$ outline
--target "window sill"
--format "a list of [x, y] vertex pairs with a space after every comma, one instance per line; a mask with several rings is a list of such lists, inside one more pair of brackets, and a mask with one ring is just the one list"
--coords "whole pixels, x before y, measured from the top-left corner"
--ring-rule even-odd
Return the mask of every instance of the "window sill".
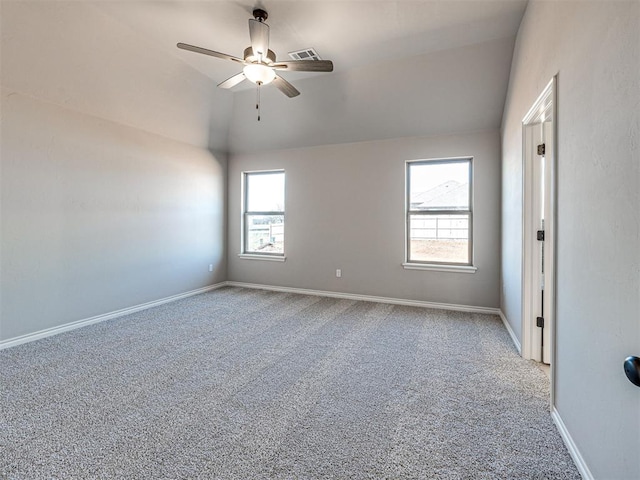
[[256, 260], [270, 261], [279, 262], [284, 262], [287, 258], [284, 256], [267, 255], [253, 254], [237, 254], [241, 259]]
[[437, 271], [441, 272], [462, 273], [474, 274], [477, 270], [477, 267], [471, 266], [449, 265], [422, 264], [414, 263], [403, 263], [402, 265], [404, 269], [411, 270], [418, 270]]

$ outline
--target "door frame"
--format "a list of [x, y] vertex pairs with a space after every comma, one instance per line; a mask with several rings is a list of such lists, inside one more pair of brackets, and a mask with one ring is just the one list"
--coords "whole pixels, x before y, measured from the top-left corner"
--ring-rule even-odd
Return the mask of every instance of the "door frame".
[[547, 314], [551, 317], [544, 322], [549, 324], [551, 379], [551, 394], [553, 403], [555, 361], [556, 357], [556, 305], [557, 293], [556, 289], [557, 263], [557, 161], [558, 154], [557, 127], [557, 75], [555, 75], [542, 91], [522, 121], [523, 169], [523, 221], [522, 230], [523, 234], [522, 257], [522, 356], [526, 359], [541, 360], [541, 351], [538, 355], [539, 346], [535, 344], [541, 338], [533, 314], [535, 306], [534, 302], [533, 289], [537, 287], [537, 272], [531, 262], [534, 250], [537, 246], [533, 224], [533, 171], [531, 163], [527, 161], [531, 153], [527, 151], [527, 129], [532, 125], [539, 124], [551, 119], [552, 140], [549, 149], [551, 155], [545, 155], [545, 169], [549, 169], [549, 187], [548, 210], [549, 218], [545, 218], [545, 257], [549, 261], [545, 279], [545, 302], [549, 302]]

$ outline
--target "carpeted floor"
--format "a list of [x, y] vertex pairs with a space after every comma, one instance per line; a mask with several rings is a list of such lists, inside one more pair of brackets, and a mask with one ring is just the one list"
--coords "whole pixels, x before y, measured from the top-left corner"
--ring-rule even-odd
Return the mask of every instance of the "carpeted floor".
[[550, 417], [548, 379], [540, 369], [519, 357], [498, 317], [245, 289], [225, 288], [20, 346], [0, 351], [0, 479], [195, 479], [312, 478], [579, 479], [579, 475]]

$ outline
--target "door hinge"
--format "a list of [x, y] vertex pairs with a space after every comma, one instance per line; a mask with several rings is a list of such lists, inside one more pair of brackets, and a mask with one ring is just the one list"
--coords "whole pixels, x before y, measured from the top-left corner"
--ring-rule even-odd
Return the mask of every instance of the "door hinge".
[[540, 241], [544, 241], [545, 239], [545, 231], [543, 230], [538, 230], [537, 233], [537, 240]]
[[544, 328], [544, 318], [542, 317], [537, 317], [536, 320], [536, 326], [542, 328]]
[[545, 155], [545, 143], [544, 143], [537, 145], [537, 154], [541, 156]]

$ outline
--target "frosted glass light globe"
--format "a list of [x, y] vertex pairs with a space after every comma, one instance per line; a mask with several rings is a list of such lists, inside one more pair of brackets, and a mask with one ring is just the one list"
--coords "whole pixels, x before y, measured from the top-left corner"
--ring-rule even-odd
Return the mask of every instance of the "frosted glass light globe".
[[244, 67], [243, 72], [247, 79], [254, 83], [258, 84], [259, 83], [265, 85], [271, 82], [275, 79], [276, 75], [275, 71], [271, 68], [265, 65], [261, 64], [249, 64]]

